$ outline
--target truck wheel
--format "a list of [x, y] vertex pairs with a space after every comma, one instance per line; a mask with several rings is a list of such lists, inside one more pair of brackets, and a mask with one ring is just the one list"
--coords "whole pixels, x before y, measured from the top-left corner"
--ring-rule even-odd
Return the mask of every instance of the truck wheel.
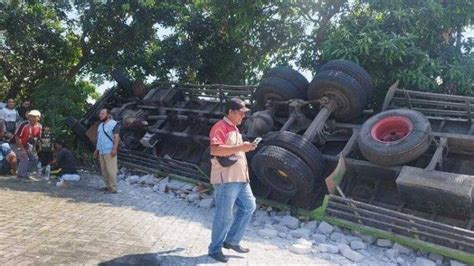
[[277, 77], [285, 80], [288, 81], [294, 85], [301, 93], [305, 94], [309, 83], [307, 79], [301, 74], [297, 71], [287, 66], [278, 66], [273, 68], [272, 68], [265, 73], [263, 77], [265, 78], [268, 77]]
[[346, 122], [344, 121], [349, 121], [359, 116], [367, 105], [367, 92], [353, 77], [340, 71], [334, 70], [326, 70], [317, 74], [310, 84], [307, 92], [309, 100], [315, 100], [327, 97], [335, 101], [337, 105], [335, 111], [331, 114], [336, 120]]
[[312, 171], [308, 166], [301, 158], [289, 151], [283, 148], [275, 146], [266, 146], [261, 148], [257, 154], [252, 159], [252, 168], [256, 176], [263, 184], [276, 192], [285, 196], [293, 196], [296, 194], [307, 194], [312, 191], [313, 185]]
[[328, 193], [326, 185], [324, 182], [319, 182], [321, 183], [316, 184], [313, 191], [310, 195], [303, 195], [298, 194], [293, 197], [290, 201], [291, 205], [293, 205], [299, 208], [301, 208], [311, 210], [321, 206], [323, 202], [324, 196]]
[[306, 96], [300, 91], [290, 82], [284, 79], [277, 77], [270, 76], [263, 79], [257, 88], [255, 94], [257, 109], [264, 110], [265, 104], [268, 100], [283, 101], [294, 99], [302, 99]]
[[427, 118], [422, 114], [416, 111], [407, 109], [393, 109], [377, 114], [366, 121], [361, 128], [358, 139], [358, 146], [363, 156], [372, 163], [380, 165], [389, 166], [401, 165], [413, 161], [423, 154], [429, 147], [431, 143], [431, 127]]
[[277, 146], [285, 149], [291, 152], [301, 158], [312, 171], [313, 175], [312, 176], [316, 182], [323, 180], [324, 168], [324, 161], [323, 157], [321, 153], [312, 143], [302, 136], [288, 131], [281, 132], [276, 132], [272, 134], [269, 134], [265, 141], [265, 145]]
[[342, 59], [338, 59], [330, 61], [322, 66], [318, 71], [321, 72], [327, 70], [334, 70], [341, 71], [357, 80], [362, 87], [366, 90], [367, 94], [367, 102], [369, 102], [373, 96], [374, 92], [374, 84], [370, 76], [366, 70], [357, 64], [351, 61]]

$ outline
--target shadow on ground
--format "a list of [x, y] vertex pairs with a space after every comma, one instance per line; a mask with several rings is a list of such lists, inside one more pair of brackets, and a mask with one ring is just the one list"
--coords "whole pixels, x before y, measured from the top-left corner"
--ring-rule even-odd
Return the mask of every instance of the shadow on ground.
[[[187, 256], [171, 255], [184, 249], [178, 248], [173, 250], [154, 253], [132, 254], [123, 256], [107, 261], [99, 263], [98, 265], [103, 266], [128, 265], [195, 265], [201, 263], [211, 264], [220, 263], [210, 258], [206, 255], [185, 257]], [[243, 258], [240, 256], [230, 255], [229, 258]]]

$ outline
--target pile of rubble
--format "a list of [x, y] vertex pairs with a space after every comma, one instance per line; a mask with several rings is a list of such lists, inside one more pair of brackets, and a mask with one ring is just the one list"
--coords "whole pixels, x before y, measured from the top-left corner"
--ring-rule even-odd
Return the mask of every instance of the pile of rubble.
[[200, 185], [195, 185], [166, 177], [164, 178], [158, 178], [151, 174], [139, 175], [131, 172], [125, 168], [121, 168], [119, 172], [118, 179], [121, 180], [130, 185], [142, 186], [146, 189], [159, 193], [171, 193], [180, 198], [187, 200], [188, 202], [197, 204], [200, 208], [211, 208], [214, 204], [212, 196], [208, 194], [209, 190], [206, 186]]
[[[307, 221], [290, 216], [287, 212], [273, 210], [272, 207], [259, 206], [248, 230], [249, 237], [262, 238], [266, 241], [270, 241], [281, 247], [287, 248], [292, 252], [298, 254], [310, 254], [331, 261], [342, 263], [356, 263], [366, 265], [411, 265], [424, 266], [447, 265], [455, 266], [466, 265], [459, 262], [445, 258], [439, 254], [416, 251], [385, 239], [377, 239], [371, 236], [345, 230], [324, 222], [312, 221]], [[212, 195], [209, 194], [209, 189], [203, 185], [195, 185], [169, 178], [159, 178], [151, 174], [140, 175], [122, 167], [119, 172], [118, 178], [127, 184], [158, 193], [168, 193], [197, 206], [208, 209], [212, 208], [214, 204]]]

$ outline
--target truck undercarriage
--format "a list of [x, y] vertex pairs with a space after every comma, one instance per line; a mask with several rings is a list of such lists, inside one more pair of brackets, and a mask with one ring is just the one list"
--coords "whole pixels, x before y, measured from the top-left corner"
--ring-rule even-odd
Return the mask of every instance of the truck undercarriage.
[[[268, 72], [258, 86], [199, 85], [164, 83], [157, 82], [145, 87], [140, 81], [132, 82], [116, 70], [112, 75], [119, 85], [106, 92], [98, 102], [80, 119], [68, 118], [67, 123], [78, 136], [88, 143], [95, 143], [98, 123], [97, 113], [106, 106], [121, 125], [122, 148], [119, 154], [119, 162], [125, 166], [185, 177], [199, 182], [208, 183], [210, 170], [209, 131], [212, 125], [224, 116], [225, 100], [238, 95], [253, 109], [240, 128], [244, 138], [250, 141], [257, 137], [264, 137], [256, 151], [248, 154], [252, 188], [257, 197], [317, 213], [321, 210], [327, 219], [355, 229], [371, 228], [394, 235], [396, 240], [408, 238], [421, 241], [442, 254], [470, 263], [474, 263], [473, 198], [474, 176], [474, 126], [472, 119], [474, 98], [398, 89], [398, 82], [389, 89], [381, 112], [377, 114], [365, 110], [373, 94], [373, 85], [367, 73], [353, 63], [343, 60], [336, 60], [321, 69], [311, 83], [294, 70], [278, 67]], [[341, 174], [342, 180], [329, 180], [333, 174]]]

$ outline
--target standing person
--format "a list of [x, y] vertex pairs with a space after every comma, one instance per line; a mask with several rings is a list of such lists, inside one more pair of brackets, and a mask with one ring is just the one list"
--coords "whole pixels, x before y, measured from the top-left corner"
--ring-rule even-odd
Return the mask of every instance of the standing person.
[[53, 151], [53, 145], [51, 135], [51, 131], [50, 127], [46, 126], [43, 126], [42, 134], [41, 136], [39, 148], [38, 155], [40, 161], [43, 166], [48, 164], [49, 162], [53, 160], [53, 154], [52, 149]]
[[4, 131], [4, 127], [0, 125], [0, 174], [7, 174], [11, 173], [14, 175], [16, 174], [17, 166], [17, 160], [15, 152], [13, 151], [8, 143], [2, 141], [3, 139]]
[[60, 181], [56, 183], [56, 187], [63, 187], [66, 185], [65, 181], [77, 181], [81, 179], [77, 171], [77, 163], [72, 152], [66, 147], [65, 143], [61, 140], [56, 140], [54, 144], [55, 154], [55, 159], [50, 163], [56, 165], [61, 169], [59, 173]]
[[6, 124], [6, 130], [5, 134], [10, 134], [11, 137], [15, 132], [17, 123], [20, 121], [20, 116], [18, 112], [15, 108], [15, 103], [14, 99], [8, 99], [7, 104], [7, 106], [0, 111], [0, 119], [4, 120]]
[[15, 139], [18, 146], [20, 150], [20, 161], [19, 161], [17, 177], [20, 178], [27, 178], [30, 167], [38, 163], [38, 157], [36, 151], [37, 142], [41, 139], [42, 126], [39, 122], [41, 114], [38, 110], [32, 110], [27, 114], [28, 121], [23, 122], [18, 128], [15, 134]]
[[29, 100], [25, 100], [19, 108], [18, 106], [18, 112], [21, 119], [27, 119], [27, 115], [30, 110], [31, 106], [31, 102]]
[[94, 153], [94, 157], [99, 159], [101, 168], [101, 172], [103, 176], [105, 185], [106, 186], [102, 189], [107, 193], [117, 194], [117, 180], [116, 178], [118, 170], [117, 161], [117, 154], [119, 142], [119, 127], [117, 122], [111, 118], [108, 110], [104, 108], [99, 113], [99, 118], [101, 122], [98, 127], [96, 149]]
[[[234, 98], [227, 102], [225, 117], [214, 125], [210, 132], [211, 172], [211, 182], [215, 189], [215, 200], [216, 204], [215, 215], [212, 227], [212, 239], [208, 250], [209, 256], [220, 262], [227, 262], [229, 258], [222, 253], [222, 247], [233, 250], [240, 253], [246, 253], [250, 250], [239, 245], [241, 240], [252, 215], [256, 208], [255, 198], [249, 184], [249, 176], [247, 162], [245, 153], [255, 149], [255, 145], [248, 142], [243, 142], [237, 126], [241, 124], [246, 112], [250, 110], [245, 107], [244, 102], [238, 98]], [[234, 218], [233, 211], [235, 205], [238, 208]]]

